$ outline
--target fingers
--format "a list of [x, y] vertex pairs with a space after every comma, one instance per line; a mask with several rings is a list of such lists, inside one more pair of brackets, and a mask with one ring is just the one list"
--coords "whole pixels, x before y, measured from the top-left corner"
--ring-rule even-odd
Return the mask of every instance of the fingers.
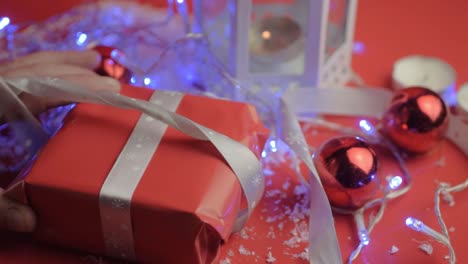
[[[98, 53], [94, 51], [77, 52], [79, 51], [59, 52], [46, 51], [33, 54], [20, 58], [14, 61], [0, 66], [0, 76], [8, 78], [37, 77], [49, 77], [61, 79], [75, 84], [91, 92], [96, 91], [106, 90], [117, 93], [120, 91], [121, 86], [117, 80], [107, 77], [102, 77], [95, 74], [93, 69], [97, 67], [100, 62], [100, 57]], [[40, 97], [28, 94], [20, 94], [21, 98], [25, 104], [33, 114], [37, 114], [49, 108], [69, 103], [72, 103], [66, 98], [48, 98]]]
[[[92, 74], [80, 74], [78, 75], [69, 75], [59, 76], [61, 79], [80, 86], [90, 91], [100, 91], [105, 90], [117, 93], [120, 91], [120, 83], [114, 79], [107, 77], [103, 77]], [[24, 93], [19, 96], [24, 103], [29, 109], [31, 113], [38, 114], [45, 111], [50, 108], [72, 103], [71, 101], [61, 98], [48, 98], [40, 97], [30, 94]]]
[[97, 52], [92, 50], [86, 51], [69, 51], [65, 52], [51, 51], [45, 51], [36, 53], [19, 58], [11, 62], [5, 63], [7, 64], [0, 65], [0, 75], [4, 75], [4, 72], [9, 71], [27, 66], [38, 64], [68, 64], [92, 70], [99, 66], [100, 60], [100, 56]]
[[40, 52], [23, 57], [4, 65], [0, 65], [0, 75], [9, 78], [34, 77], [53, 77], [71, 81], [85, 88], [93, 91], [102, 90], [109, 90], [115, 92], [120, 91], [120, 83], [113, 79], [105, 77], [99, 77], [92, 71], [100, 62], [100, 55], [95, 51], [90, 50], [82, 52], [77, 51], [59, 52], [48, 51], [44, 52]]
[[120, 92], [120, 84], [117, 80], [107, 77], [100, 77], [90, 70], [73, 65], [61, 64], [37, 64], [35, 65], [28, 65], [5, 72], [4, 76], [8, 78], [35, 77], [53, 77], [62, 79], [74, 83], [92, 91], [107, 90], [114, 92]]
[[32, 232], [36, 225], [36, 218], [34, 212], [30, 208], [26, 206], [13, 201], [3, 196], [3, 189], [0, 192], [0, 229], [5, 230], [17, 232]]
[[[14, 70], [9, 70], [4, 73], [4, 77], [9, 78], [36, 77], [47, 77], [58, 78], [78, 85], [87, 90], [92, 91], [106, 90], [117, 93], [120, 91], [120, 84], [117, 80], [107, 77], [102, 77], [87, 69], [72, 65], [62, 64], [35, 64], [33, 65], [25, 65]], [[25, 93], [19, 95], [25, 104], [33, 114], [38, 114], [50, 108], [70, 103], [72, 103], [65, 98], [61, 99], [53, 98], [44, 98]]]
[[15, 78], [41, 76], [57, 77], [65, 75], [89, 74], [94, 73], [89, 70], [84, 68], [72, 65], [64, 64], [52, 64], [40, 64], [26, 65], [12, 69], [7, 69], [2, 75], [6, 78]]
[[121, 85], [119, 81], [110, 77], [104, 77], [93, 74], [75, 74], [71, 75], [63, 75], [58, 77], [64, 80], [75, 84], [80, 86], [90, 91], [101, 91], [105, 90], [118, 93], [120, 91]]

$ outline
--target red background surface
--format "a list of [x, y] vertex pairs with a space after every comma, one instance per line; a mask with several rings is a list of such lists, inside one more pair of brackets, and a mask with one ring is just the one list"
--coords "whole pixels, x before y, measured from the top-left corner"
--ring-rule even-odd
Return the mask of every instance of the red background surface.
[[[388, 86], [393, 63], [400, 57], [411, 54], [419, 54], [436, 56], [445, 60], [455, 68], [458, 74], [457, 85], [468, 81], [468, 70], [466, 44], [468, 40], [467, 28], [468, 24], [468, 2], [461, 0], [444, 1], [436, 0], [389, 0], [385, 1], [361, 0], [359, 4], [356, 27], [355, 40], [364, 44], [364, 52], [353, 57], [353, 68], [370, 86]], [[382, 220], [371, 235], [372, 242], [361, 254], [356, 263], [448, 263], [444, 258], [448, 253], [446, 249], [433, 241], [428, 241], [434, 248], [434, 254], [428, 255], [418, 249], [419, 243], [429, 239], [403, 226], [405, 218], [410, 215], [419, 218], [438, 230], [433, 210], [433, 193], [436, 187], [435, 180], [457, 183], [465, 180], [468, 165], [464, 156], [447, 142], [430, 154], [412, 159], [409, 166], [414, 178], [414, 186], [408, 194], [390, 203]], [[229, 258], [232, 263], [265, 263], [268, 247], [277, 259], [276, 263], [307, 263], [284, 254], [285, 251], [292, 252], [283, 245], [283, 241], [290, 238], [289, 231], [294, 226], [292, 222], [286, 224], [283, 233], [277, 232], [275, 240], [265, 237], [269, 227], [265, 222], [266, 215], [275, 215], [269, 208], [273, 208], [274, 199], [265, 198], [250, 222], [249, 239], [244, 239], [236, 235], [226, 244], [219, 259], [224, 259], [229, 250], [234, 251], [234, 256]], [[96, 257], [72, 253], [34, 244], [26, 237], [5, 235], [0, 240], [0, 263], [110, 263]], [[80, 2], [71, 0], [57, 1], [51, 0], [31, 1], [3, 1], [0, 5], [0, 14], [19, 20], [44, 18], [55, 13], [63, 11]], [[455, 195], [456, 204], [453, 208], [442, 202], [442, 210], [448, 227], [455, 227], [455, 232], [451, 233], [451, 238], [458, 256], [458, 263], [468, 263], [468, 252], [466, 248], [468, 229], [466, 225], [468, 202], [468, 190]], [[344, 257], [348, 256], [350, 251], [356, 244], [353, 224], [349, 217], [336, 216], [336, 224]], [[273, 185], [268, 188], [281, 188], [288, 173], [284, 172], [273, 178]], [[241, 256], [238, 251], [240, 244], [255, 252], [256, 256]], [[293, 207], [296, 197], [290, 190], [284, 199], [287, 206]], [[387, 253], [394, 244], [401, 250], [393, 255]], [[435, 164], [441, 157], [445, 157], [445, 166], [439, 166]], [[304, 242], [297, 252], [302, 250], [308, 245]], [[308, 138], [313, 142], [320, 140]]]

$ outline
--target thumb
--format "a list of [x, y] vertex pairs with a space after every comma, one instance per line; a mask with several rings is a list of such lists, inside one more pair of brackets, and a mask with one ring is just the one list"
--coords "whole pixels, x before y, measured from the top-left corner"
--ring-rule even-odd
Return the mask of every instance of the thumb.
[[3, 191], [4, 190], [0, 189], [0, 230], [4, 230], [18, 232], [31, 232], [34, 230], [36, 223], [36, 218], [34, 213], [31, 208], [24, 205], [18, 203], [7, 198], [3, 195]]

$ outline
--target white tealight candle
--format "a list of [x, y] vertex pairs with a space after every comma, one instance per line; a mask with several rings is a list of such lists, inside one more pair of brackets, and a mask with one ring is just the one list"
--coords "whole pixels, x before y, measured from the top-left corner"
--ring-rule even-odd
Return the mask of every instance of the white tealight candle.
[[448, 104], [452, 104], [455, 103], [455, 87], [456, 73], [453, 67], [446, 62], [438, 58], [418, 55], [412, 55], [399, 59], [394, 65], [392, 77], [392, 85], [394, 89], [402, 89], [414, 86], [425, 87], [441, 95]]

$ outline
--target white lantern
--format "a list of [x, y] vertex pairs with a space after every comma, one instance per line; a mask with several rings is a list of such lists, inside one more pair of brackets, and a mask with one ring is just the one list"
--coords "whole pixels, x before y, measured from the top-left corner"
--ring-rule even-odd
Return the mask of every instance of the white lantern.
[[247, 81], [260, 84], [272, 84], [297, 83], [303, 86], [315, 86], [335, 84], [341, 85], [347, 82], [351, 75], [351, 59], [353, 44], [353, 35], [357, 0], [197, 0], [195, 4], [195, 13], [210, 41], [212, 49], [234, 76], [241, 81]]

